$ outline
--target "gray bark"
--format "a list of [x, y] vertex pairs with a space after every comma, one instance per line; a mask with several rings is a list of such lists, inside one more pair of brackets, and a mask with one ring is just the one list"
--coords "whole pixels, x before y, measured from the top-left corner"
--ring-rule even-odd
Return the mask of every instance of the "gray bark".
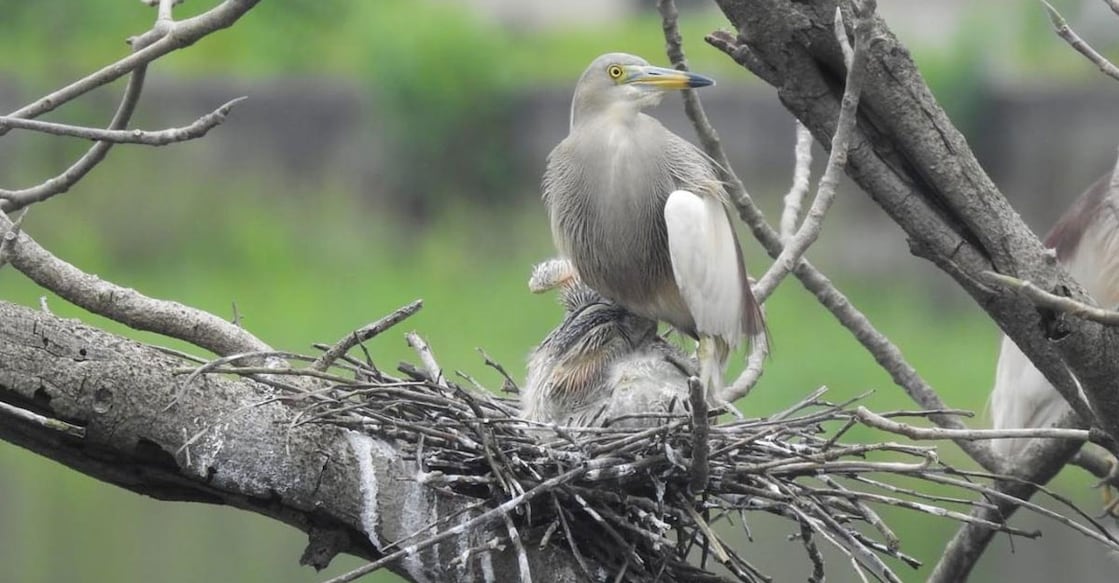
[[[984, 285], [982, 272], [994, 271], [1034, 282], [1038, 287], [1094, 304], [1081, 287], [1063, 271], [978, 164], [967, 143], [936, 102], [909, 55], [881, 19], [876, 19], [867, 62], [866, 79], [847, 167], [848, 175], [905, 230], [913, 253], [928, 259], [957, 281], [1030, 358], [1064, 396], [1076, 395], [1072, 375], [1079, 379], [1102, 428], [1113, 438], [1119, 437], [1119, 330], [1084, 320], [1059, 318], [1020, 296]], [[844, 76], [841, 52], [831, 27], [837, 1], [796, 2], [789, 0], [716, 0], [740, 34], [743, 54], [738, 60], [776, 88], [781, 101], [828, 149], [838, 116]], [[1079, 447], [1068, 442], [1047, 444], [1044, 451], [1034, 451], [1027, 463], [1007, 470], [1042, 484], [1052, 478]], [[990, 531], [965, 526], [959, 537], [967, 551], [959, 553], [958, 568], [944, 570], [962, 579], [994, 534]], [[1014, 512], [1014, 505], [1001, 504], [985, 514], [995, 518]], [[1010, 493], [1026, 497], [1034, 490], [1029, 486], [1002, 484]], [[851, 3], [838, 2], [850, 22]]]
[[[171, 372], [191, 364], [134, 341], [35, 310], [0, 301], [0, 400], [86, 429], [84, 439], [13, 418], [0, 418], [0, 437], [98, 479], [156, 498], [228, 505], [269, 516], [307, 532], [311, 541], [302, 562], [323, 567], [338, 551], [376, 560], [383, 546], [424, 528], [438, 517], [450, 516], [476, 500], [438, 493], [415, 481], [416, 469], [393, 444], [327, 425], [290, 425], [299, 407], [272, 400], [276, 391], [256, 382], [206, 375], [186, 390], [179, 390], [185, 377]], [[412, 581], [446, 581], [511, 580], [518, 575], [515, 554], [508, 550], [474, 558], [465, 568], [451, 567], [452, 558], [485, 540], [486, 531], [465, 533], [390, 568]], [[528, 560], [537, 581], [576, 581], [570, 555], [527, 547]], [[474, 515], [466, 512], [459, 523]]]

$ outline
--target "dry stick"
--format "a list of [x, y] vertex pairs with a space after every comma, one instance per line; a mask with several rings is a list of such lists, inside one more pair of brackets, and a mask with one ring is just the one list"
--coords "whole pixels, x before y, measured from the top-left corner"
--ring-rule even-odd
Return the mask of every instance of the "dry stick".
[[[856, 28], [856, 45], [849, 58], [845, 59], [847, 70], [846, 81], [826, 168], [818, 186], [816, 197], [797, 233], [754, 287], [754, 292], [758, 302], [763, 302], [785, 278], [811, 245], [818, 239], [827, 212], [834, 202], [839, 179], [847, 163], [847, 152], [856, 122], [857, 110], [863, 82], [871, 13], [860, 15]], [[843, 25], [841, 11], [837, 7], [835, 19], [836, 36], [841, 46], [847, 43], [846, 31]]]
[[924, 428], [896, 422], [872, 412], [862, 405], [855, 409], [855, 416], [865, 425], [918, 440], [936, 440], [940, 439], [965, 440], [987, 440], [1017, 438], [1041, 438], [1066, 439], [1080, 441], [1089, 441], [1092, 433], [1088, 430], [1070, 429], [1052, 427], [1020, 429], [982, 429], [976, 430], [964, 429]]
[[577, 478], [589, 469], [584, 466], [568, 471], [545, 481], [525, 492], [504, 502], [496, 507], [452, 528], [440, 532], [416, 544], [410, 545], [351, 571], [328, 580], [323, 583], [347, 583], [383, 567], [408, 555], [413, 555], [454, 536], [468, 532], [476, 527], [496, 518], [500, 515], [507, 515], [516, 508], [563, 483]]
[[187, 141], [203, 137], [212, 129], [224, 121], [234, 106], [248, 98], [241, 97], [230, 101], [210, 113], [203, 116], [187, 126], [156, 131], [103, 129], [17, 118], [0, 116], [0, 128], [23, 129], [54, 135], [81, 138], [96, 141], [123, 144], [136, 144], [152, 146], [160, 146]]
[[989, 282], [1019, 293], [1032, 301], [1035, 305], [1064, 313], [1077, 318], [1094, 321], [1107, 326], [1114, 326], [1119, 325], [1119, 311], [1109, 310], [1090, 305], [1064, 296], [1060, 296], [1044, 291], [1031, 282], [990, 271], [984, 271], [980, 275]]
[[337, 360], [352, 348], [374, 337], [416, 313], [423, 307], [423, 300], [416, 300], [411, 303], [401, 307], [373, 323], [354, 331], [340, 339], [312, 363], [307, 367], [312, 370], [325, 371]]
[[796, 120], [795, 125], [796, 129], [795, 164], [792, 184], [784, 199], [784, 206], [780, 222], [780, 234], [782, 242], [787, 246], [794, 237], [805, 197], [810, 187], [809, 181], [811, 174], [812, 152], [811, 148], [813, 141], [811, 133], [802, 122]]
[[517, 555], [518, 563], [519, 577], [520, 583], [532, 583], [531, 571], [528, 558], [520, 535], [510, 515], [507, 513], [502, 516], [511, 542]]
[[705, 391], [699, 379], [693, 376], [688, 378], [689, 395], [692, 412], [692, 457], [690, 467], [690, 480], [688, 486], [688, 491], [692, 496], [697, 495], [705, 491], [709, 480], [709, 428], [708, 409]]
[[[87, 273], [56, 257], [39, 245], [25, 233], [20, 233], [7, 248], [6, 255], [11, 265], [39, 285], [82, 308], [139, 330], [150, 331], [188, 342], [222, 356], [247, 352], [272, 351], [272, 348], [245, 330], [207, 312], [175, 302], [150, 298], [132, 289], [119, 286]], [[14, 224], [0, 210], [0, 233], [12, 231]]]
[[81, 439], [85, 438], [85, 428], [68, 423], [61, 420], [48, 417], [14, 406], [4, 402], [0, 401], [0, 414], [5, 415], [55, 431], [74, 438]]
[[[792, 272], [801, 282], [865, 348], [891, 377], [894, 383], [900, 387], [917, 403], [924, 408], [937, 410], [948, 408], [935, 391], [905, 359], [899, 348], [875, 327], [826, 276], [803, 257]], [[750, 228], [755, 237], [772, 257], [778, 257], [783, 247], [780, 237], [769, 225], [740, 180], [730, 167], [727, 157], [697, 98], [685, 96], [687, 112], [708, 154], [718, 163], [730, 190], [740, 217]], [[737, 62], [752, 62], [756, 60], [730, 33], [716, 32], [706, 38], [708, 42], [725, 53]], [[994, 470], [999, 467], [999, 459], [987, 444], [972, 441], [958, 440], [957, 445], [974, 460], [985, 468]], [[940, 427], [959, 429], [966, 428], [961, 421], [948, 415], [937, 415], [929, 418]]]
[[1063, 39], [1073, 48], [1094, 64], [1105, 74], [1119, 81], [1119, 68], [1085, 42], [1077, 33], [1070, 28], [1067, 22], [1051, 4], [1045, 0], [1040, 0], [1044, 6], [1057, 35]]
[[[62, 173], [32, 187], [18, 190], [0, 190], [0, 210], [9, 212], [46, 199], [52, 196], [66, 192], [104, 159], [110, 149], [115, 145], [111, 142], [97, 142], [73, 164]], [[108, 127], [109, 130], [120, 130], [126, 127], [132, 116], [139, 101], [146, 76], [146, 65], [136, 68], [131, 74], [120, 103]], [[0, 128], [0, 136], [8, 130]]]
[[436, 360], [432, 351], [428, 345], [415, 331], [406, 334], [406, 339], [408, 344], [416, 353], [422, 363], [424, 372], [428, 377], [431, 382], [442, 387], [447, 388], [446, 382], [443, 375], [442, 370]]

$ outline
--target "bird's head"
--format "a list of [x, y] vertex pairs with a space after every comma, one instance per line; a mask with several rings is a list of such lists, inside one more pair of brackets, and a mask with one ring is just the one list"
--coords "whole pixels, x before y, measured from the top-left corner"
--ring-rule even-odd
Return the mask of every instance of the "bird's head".
[[650, 65], [647, 61], [634, 55], [623, 53], [608, 53], [595, 59], [583, 73], [576, 87], [572, 111], [572, 123], [578, 115], [606, 112], [631, 113], [659, 103], [665, 92], [715, 85], [714, 79], [698, 74]]

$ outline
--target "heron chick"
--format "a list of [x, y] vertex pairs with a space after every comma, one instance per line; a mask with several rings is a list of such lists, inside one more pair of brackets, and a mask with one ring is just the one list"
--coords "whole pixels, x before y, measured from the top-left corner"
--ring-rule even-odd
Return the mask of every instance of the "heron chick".
[[537, 294], [558, 287], [566, 317], [530, 355], [526, 385], [521, 392], [522, 416], [529, 420], [568, 426], [587, 426], [611, 424], [645, 426], [660, 421], [655, 415], [669, 413], [671, 408], [681, 412], [687, 399], [687, 379], [690, 373], [680, 367], [691, 365], [679, 349], [658, 337], [656, 322], [634, 314], [611, 302], [581, 282], [566, 260], [552, 260], [536, 266], [529, 287]]
[[[1119, 193], [1111, 188], [1111, 173], [1101, 178], [1079, 197], [1054, 226], [1044, 240], [1045, 245], [1055, 251], [1058, 260], [1099, 304], [1105, 306], [1119, 306]], [[1051, 426], [1072, 408], [1009, 337], [1003, 335], [989, 407], [993, 425], [995, 429], [1038, 428]], [[1024, 450], [1030, 439], [995, 440], [993, 446], [1005, 456], [1014, 456]]]
[[750, 288], [742, 256], [725, 204], [727, 195], [712, 161], [696, 147], [641, 111], [660, 102], [665, 92], [712, 85], [714, 81], [701, 75], [653, 66], [637, 56], [612, 52], [595, 59], [580, 77], [572, 100], [569, 135], [550, 153], [543, 181], [543, 198], [549, 212], [553, 239], [560, 254], [571, 261], [579, 277], [587, 286], [635, 315], [667, 323], [699, 341], [700, 373], [710, 404], [719, 406], [726, 362], [731, 351], [747, 339], [766, 334], [761, 310]]

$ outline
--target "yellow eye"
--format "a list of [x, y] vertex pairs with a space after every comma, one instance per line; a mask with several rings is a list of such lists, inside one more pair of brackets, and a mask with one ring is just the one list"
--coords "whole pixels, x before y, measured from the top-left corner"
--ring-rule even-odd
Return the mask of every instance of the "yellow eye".
[[623, 71], [621, 67], [617, 65], [612, 65], [607, 68], [607, 73], [610, 78], [614, 80], [620, 79], [623, 75]]

